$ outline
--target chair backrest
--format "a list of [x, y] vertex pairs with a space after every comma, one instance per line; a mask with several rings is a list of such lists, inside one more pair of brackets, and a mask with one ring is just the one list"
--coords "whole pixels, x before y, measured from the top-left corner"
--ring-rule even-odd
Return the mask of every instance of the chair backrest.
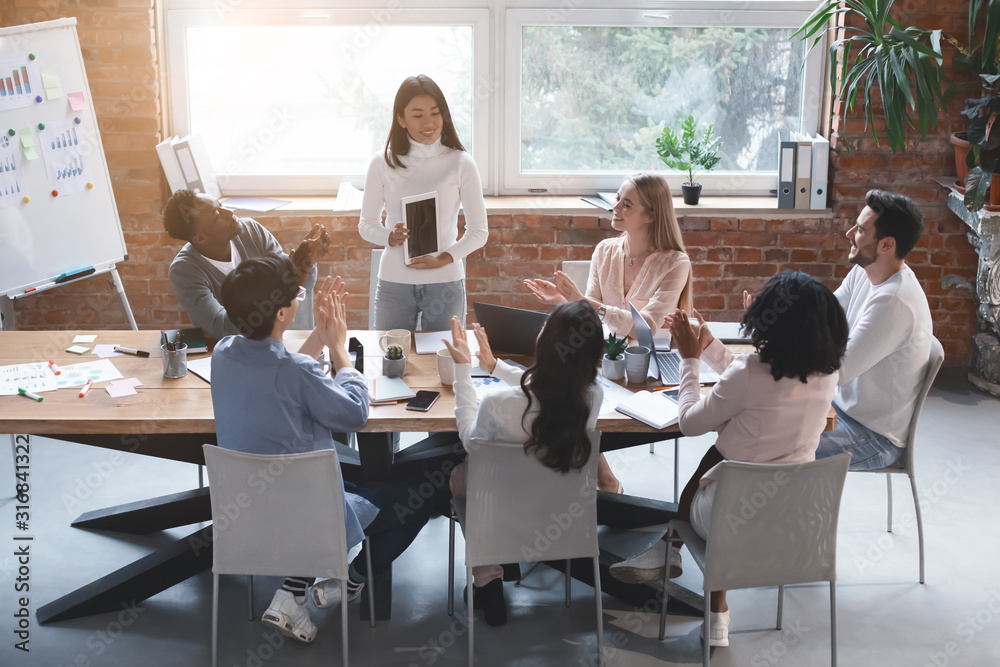
[[203, 448], [209, 478], [213, 523], [213, 572], [223, 574], [346, 578], [348, 570], [345, 521], [338, 459], [334, 450], [282, 455], [250, 454], [206, 444]]
[[720, 464], [706, 549], [705, 590], [723, 590], [820, 581], [834, 581], [836, 577], [836, 538], [841, 497], [851, 454], [845, 454], [800, 464], [761, 464], [727, 461]]
[[533, 453], [527, 454], [522, 443], [505, 443], [474, 439], [470, 443], [466, 496], [466, 565], [471, 566], [508, 562], [530, 562], [542, 560], [560, 560], [573, 557], [593, 557], [599, 554], [596, 513], [597, 479], [600, 433], [590, 433], [591, 454], [583, 469], [562, 473], [543, 466]]
[[562, 271], [568, 275], [574, 282], [582, 293], [586, 294], [587, 290], [590, 271], [591, 262], [588, 260], [584, 261], [562, 261]]
[[917, 424], [924, 402], [943, 363], [944, 357], [943, 347], [936, 337], [932, 336], [930, 353], [923, 384], [915, 402], [909, 426], [906, 451], [901, 461], [904, 468], [908, 474], [913, 475], [913, 451]]
[[371, 251], [370, 275], [369, 288], [369, 330], [375, 330], [375, 316], [374, 303], [380, 263], [383, 249], [379, 248]]

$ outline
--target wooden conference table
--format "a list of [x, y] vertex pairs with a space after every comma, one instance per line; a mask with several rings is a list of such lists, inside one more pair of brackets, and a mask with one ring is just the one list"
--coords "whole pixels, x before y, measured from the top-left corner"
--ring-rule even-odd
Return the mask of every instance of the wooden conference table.
[[[96, 344], [115, 344], [151, 352], [149, 358], [122, 355], [111, 360], [125, 378], [137, 377], [142, 383], [135, 395], [113, 398], [104, 390], [106, 383], [95, 385], [83, 400], [73, 388], [45, 393], [42, 403], [16, 396], [0, 397], [0, 433], [43, 435], [104, 448], [202, 465], [202, 444], [216, 442], [210, 385], [192, 373], [177, 379], [163, 378], [158, 331], [109, 331], [0, 331], [0, 366], [53, 359], [61, 366], [95, 360], [94, 355], [77, 355], [66, 352], [76, 334], [97, 334]], [[369, 420], [358, 436], [358, 450], [339, 449], [346, 479], [378, 481], [438, 466], [443, 459], [461, 456], [461, 447], [455, 436], [454, 395], [450, 386], [439, 383], [435, 355], [417, 355], [410, 349], [405, 380], [413, 390], [427, 389], [442, 392], [439, 401], [426, 413], [407, 411], [403, 403], [372, 407]], [[37, 609], [40, 623], [117, 610], [122, 600], [141, 601], [211, 566], [211, 526], [204, 527], [170, 545]], [[211, 517], [207, 487], [82, 514], [72, 525], [137, 534], [208, 521]], [[672, 518], [677, 507], [672, 503], [600, 493], [598, 514], [602, 523], [627, 528], [660, 524]], [[626, 416], [617, 414], [600, 418], [597, 428], [604, 433], [602, 451], [679, 437], [676, 426], [658, 431]], [[378, 346], [379, 331], [351, 331], [364, 347], [365, 375], [379, 375], [382, 354]], [[601, 577], [604, 590], [636, 605], [653, 596], [648, 587], [621, 584], [609, 577]], [[391, 604], [391, 573], [375, 582], [377, 617], [388, 618]], [[398, 434], [402, 432], [432, 432], [426, 441], [399, 451]], [[678, 610], [696, 611], [701, 599], [678, 590]], [[284, 339], [289, 350], [296, 350], [309, 332], [290, 331]], [[588, 581], [587, 567], [573, 575]], [[618, 560], [615, 554], [606, 554], [607, 565]]]

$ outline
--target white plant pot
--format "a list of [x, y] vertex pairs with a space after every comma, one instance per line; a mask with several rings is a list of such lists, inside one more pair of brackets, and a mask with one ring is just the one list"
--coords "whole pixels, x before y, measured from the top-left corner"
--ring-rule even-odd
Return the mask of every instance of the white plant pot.
[[605, 378], [616, 381], [624, 378], [626, 369], [624, 355], [618, 359], [614, 360], [609, 359], [605, 353], [602, 359], [602, 373]]

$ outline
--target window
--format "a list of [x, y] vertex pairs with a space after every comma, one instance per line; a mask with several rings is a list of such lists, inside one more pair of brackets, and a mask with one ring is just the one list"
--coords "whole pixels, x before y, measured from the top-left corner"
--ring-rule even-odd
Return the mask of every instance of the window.
[[720, 162], [714, 171], [697, 177], [707, 192], [765, 194], [776, 187], [778, 132], [816, 128], [821, 87], [821, 47], [806, 59], [805, 42], [788, 38], [810, 12], [657, 10], [653, 11], [575, 11], [509, 10], [506, 31], [506, 101], [507, 133], [504, 139], [504, 182], [507, 189], [579, 190], [617, 189], [624, 173], [662, 169], [676, 190], [684, 179], [664, 166], [655, 152], [655, 141], [667, 123], [677, 131], [680, 118], [692, 113], [703, 126], [711, 123], [723, 142]]
[[599, 0], [416, 0], [377, 8], [341, 7], [352, 0], [299, 0], [307, 9], [287, 10], [276, 0], [220, 0], [209, 10], [201, 0], [167, 0], [166, 25], [171, 133], [202, 135], [225, 194], [332, 193], [343, 179], [361, 187], [369, 159], [384, 148], [395, 92], [404, 77], [423, 72], [436, 80], [449, 102], [460, 138], [477, 162], [487, 193], [581, 193], [617, 189], [623, 175], [642, 170], [661, 170], [676, 191], [684, 177], [666, 168], [655, 153], [655, 141], [666, 123], [677, 129], [680, 115], [692, 114], [703, 124], [712, 123], [723, 141], [722, 160], [713, 172], [697, 176], [708, 194], [767, 194], [777, 187], [777, 142], [788, 130], [815, 131], [819, 127], [825, 50], [820, 46], [807, 55], [804, 41], [788, 39], [813, 9], [814, 2], [798, 0], [704, 0], [632, 1], [626, 10]]
[[486, 10], [457, 12], [396, 10], [307, 11], [233, 11], [221, 17], [214, 11], [175, 10], [167, 12], [171, 51], [171, 97], [174, 134], [196, 133], [202, 137], [224, 193], [333, 193], [342, 179], [361, 187], [371, 157], [384, 148], [396, 90], [405, 77], [422, 72], [437, 81], [448, 102], [460, 138], [488, 177], [488, 104], [475, 101], [476, 67], [487, 67]]

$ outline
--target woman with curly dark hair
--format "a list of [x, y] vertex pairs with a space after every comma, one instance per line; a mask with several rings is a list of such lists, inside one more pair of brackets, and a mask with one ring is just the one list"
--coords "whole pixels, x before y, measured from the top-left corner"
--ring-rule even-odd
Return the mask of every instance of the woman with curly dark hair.
[[[687, 314], [679, 310], [665, 319], [682, 360], [678, 402], [680, 431], [694, 437], [717, 429], [719, 437], [680, 496], [678, 519], [689, 520], [695, 532], [706, 539], [715, 491], [715, 467], [723, 460], [765, 463], [788, 463], [813, 461], [831, 406], [849, 331], [844, 310], [828, 288], [802, 272], [786, 271], [770, 279], [756, 297], [749, 301], [742, 320], [743, 332], [750, 337], [755, 353], [734, 355], [714, 338], [706, 325], [692, 323]], [[660, 577], [667, 548], [661, 540], [649, 551], [610, 568], [615, 578], [636, 582]], [[729, 613], [724, 590], [711, 596], [711, 646], [728, 646]], [[701, 357], [721, 375], [717, 384], [704, 396], [700, 393], [699, 370]], [[671, 555], [671, 577], [679, 573], [679, 552]]]
[[[602, 326], [596, 312], [586, 300], [561, 303], [551, 313], [537, 339], [534, 364], [524, 372], [493, 357], [484, 330], [478, 325], [473, 325], [480, 347], [479, 356], [481, 367], [509, 383], [510, 387], [485, 395], [477, 409], [475, 392], [471, 380], [471, 356], [466, 338], [457, 317], [452, 322], [452, 342], [445, 341], [455, 362], [455, 415], [460, 438], [466, 449], [473, 438], [524, 444], [525, 450], [551, 469], [563, 472], [584, 467], [590, 457], [591, 445], [587, 433], [595, 430], [603, 396], [601, 385], [596, 382], [598, 364], [603, 350]], [[501, 565], [473, 567], [474, 587], [474, 607], [484, 610], [486, 623], [503, 626], [506, 620], [506, 605], [503, 594]], [[463, 462], [452, 471], [451, 492], [460, 498], [466, 492], [466, 466]]]

